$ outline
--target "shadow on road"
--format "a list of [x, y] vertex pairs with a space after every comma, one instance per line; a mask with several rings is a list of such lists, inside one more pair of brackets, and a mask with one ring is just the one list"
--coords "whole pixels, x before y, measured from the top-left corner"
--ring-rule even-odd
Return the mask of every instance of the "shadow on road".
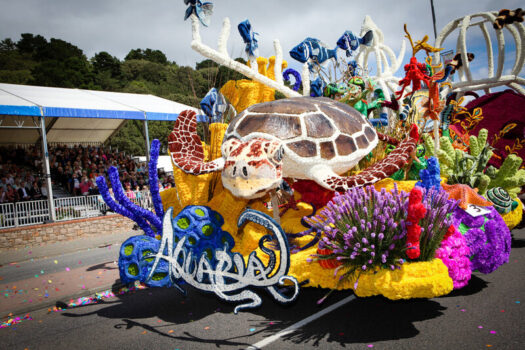
[[514, 250], [516, 248], [521, 248], [525, 247], [525, 239], [516, 239], [514, 235], [512, 235], [512, 241], [511, 246]]
[[488, 286], [487, 282], [479, 277], [473, 274], [470, 281], [469, 281], [468, 285], [458, 290], [454, 290], [450, 293], [446, 295], [440, 298], [445, 298], [463, 296], [467, 296], [479, 293]]
[[87, 269], [87, 271], [102, 270], [113, 270], [117, 269], [116, 265], [112, 262], [114, 261], [107, 261], [109, 262], [102, 263], [95, 265], [92, 266]]
[[[188, 296], [184, 297], [174, 289], [156, 288], [141, 290], [123, 295], [118, 295], [119, 300], [92, 306], [97, 309], [89, 312], [90, 307], [64, 312], [63, 316], [73, 318], [95, 315], [105, 318], [123, 320], [114, 327], [127, 330], [138, 327], [161, 336], [194, 343], [244, 347], [256, 342], [254, 335], [266, 337], [281, 331], [342, 299], [351, 295], [349, 291], [335, 292], [319, 307], [316, 302], [326, 294], [327, 290], [312, 288], [303, 288], [297, 301], [289, 305], [281, 305], [261, 291], [262, 307], [236, 316], [232, 312], [235, 305], [218, 299], [214, 294], [201, 293], [187, 286]], [[415, 337], [419, 332], [413, 323], [441, 316], [446, 308], [434, 300], [414, 299], [406, 301], [392, 301], [382, 297], [358, 298], [333, 311], [322, 318], [306, 325], [281, 338], [297, 344], [306, 343], [316, 346], [321, 341], [336, 342], [342, 345], [346, 344], [379, 341]], [[257, 331], [225, 338], [212, 339], [212, 332], [209, 339], [198, 338], [185, 330], [182, 336], [169, 334], [166, 325], [158, 326], [148, 318], [157, 318], [174, 325], [185, 325], [202, 319], [210, 316], [219, 318], [217, 324], [224, 325], [239, 322], [230, 318], [242, 317], [257, 329]], [[254, 315], [261, 316], [252, 319]]]

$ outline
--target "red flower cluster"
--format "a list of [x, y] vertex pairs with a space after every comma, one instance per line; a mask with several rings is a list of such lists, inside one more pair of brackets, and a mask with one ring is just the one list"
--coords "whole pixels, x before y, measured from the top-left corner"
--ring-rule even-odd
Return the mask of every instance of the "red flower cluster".
[[453, 225], [450, 225], [446, 233], [443, 238], [443, 241], [447, 239], [452, 235], [454, 234], [456, 229], [455, 228]]
[[[318, 261], [321, 266], [322, 267], [326, 269], [334, 269], [342, 264], [342, 262], [337, 260], [338, 259], [319, 259]], [[333, 253], [334, 252], [330, 249], [322, 249], [318, 248], [317, 250], [317, 254], [320, 255], [329, 255]]]
[[310, 180], [299, 180], [294, 182], [292, 186], [293, 189], [301, 194], [301, 201], [307, 203], [314, 205], [317, 210], [325, 206], [334, 196], [335, 192], [326, 189], [322, 187], [315, 182]]
[[407, 242], [409, 247], [406, 252], [409, 259], [417, 259], [420, 255], [420, 248], [419, 244], [421, 231], [421, 226], [418, 224], [420, 219], [424, 217], [426, 213], [426, 209], [422, 202], [422, 191], [418, 187], [414, 187], [411, 191], [409, 197], [409, 203], [407, 213]]

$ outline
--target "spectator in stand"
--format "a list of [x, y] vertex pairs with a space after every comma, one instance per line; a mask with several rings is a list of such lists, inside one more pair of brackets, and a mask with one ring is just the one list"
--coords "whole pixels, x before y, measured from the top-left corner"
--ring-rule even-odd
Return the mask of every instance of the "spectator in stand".
[[97, 195], [99, 194], [98, 187], [96, 184], [96, 176], [89, 180], [90, 186], [89, 191], [89, 195]]
[[3, 186], [0, 186], [0, 203], [6, 203], [8, 202], [7, 197], [7, 193]]
[[128, 198], [132, 200], [133, 200], [137, 197], [136, 196], [134, 192], [131, 188], [131, 185], [128, 183], [126, 183], [126, 189], [125, 193]]
[[8, 202], [15, 202], [19, 200], [18, 195], [18, 193], [11, 184], [8, 184], [7, 187], [6, 194]]
[[36, 180], [32, 182], [34, 183], [29, 191], [31, 198], [31, 199], [35, 200], [39, 200], [42, 199], [42, 193], [37, 181]]
[[79, 185], [80, 194], [84, 196], [85, 196], [89, 195], [90, 185], [90, 183], [87, 177], [88, 176], [83, 176], [81, 181]]
[[40, 190], [41, 190], [42, 198], [43, 199], [47, 199], [48, 197], [47, 184], [48, 183], [44, 182], [41, 187]]
[[25, 185], [25, 181], [21, 181], [20, 184], [20, 186], [17, 191], [18, 191], [18, 195], [20, 200], [22, 201], [26, 201], [31, 200], [31, 197], [28, 190], [26, 189]]

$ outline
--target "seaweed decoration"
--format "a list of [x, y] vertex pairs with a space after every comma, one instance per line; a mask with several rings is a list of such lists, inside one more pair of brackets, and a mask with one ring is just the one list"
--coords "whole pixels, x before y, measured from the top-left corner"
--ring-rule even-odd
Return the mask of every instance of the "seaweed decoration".
[[164, 211], [160, 194], [158, 187], [158, 176], [157, 169], [158, 159], [160, 151], [160, 141], [155, 138], [152, 142], [150, 152], [150, 160], [148, 165], [149, 173], [149, 177], [150, 191], [156, 214], [158, 218], [162, 218], [164, 215]]
[[498, 134], [495, 134], [493, 139], [491, 143], [491, 146], [494, 147], [501, 138], [506, 134], [517, 126], [517, 124], [515, 123], [511, 123], [502, 128]]
[[157, 217], [154, 213], [135, 204], [127, 197], [125, 193], [121, 183], [119, 179], [118, 170], [116, 167], [111, 167], [108, 169], [108, 173], [113, 190], [115, 198], [127, 209], [136, 215], [143, 218], [156, 228], [156, 232], [162, 231], [162, 223], [161, 218]]
[[149, 169], [150, 191], [156, 214], [135, 204], [126, 196], [119, 178], [117, 167], [109, 167], [108, 173], [115, 199], [111, 196], [104, 177], [102, 176], [97, 177], [96, 182], [98, 186], [100, 194], [108, 206], [115, 212], [129, 218], [137, 223], [147, 236], [154, 237], [162, 234], [162, 219], [164, 212], [158, 188], [157, 166], [160, 144], [159, 140], [153, 140], [151, 147]]
[[468, 133], [475, 128], [483, 118], [482, 108], [476, 108], [470, 113], [466, 107], [462, 106], [464, 100], [463, 96], [456, 101], [452, 100], [449, 104], [453, 106], [453, 111], [451, 114], [451, 124], [459, 124], [465, 133]]
[[105, 202], [114, 212], [127, 217], [136, 222], [140, 228], [144, 231], [147, 236], [154, 237], [155, 233], [144, 219], [134, 213], [130, 211], [114, 200], [111, 196], [105, 180], [103, 176], [99, 176], [96, 180], [97, 185], [100, 193]]

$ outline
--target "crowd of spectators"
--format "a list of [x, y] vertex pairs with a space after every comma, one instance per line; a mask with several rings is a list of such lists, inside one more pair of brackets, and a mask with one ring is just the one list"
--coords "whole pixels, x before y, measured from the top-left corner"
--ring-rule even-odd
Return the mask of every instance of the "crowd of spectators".
[[[95, 180], [100, 175], [107, 177], [108, 167], [115, 166], [119, 171], [120, 179], [128, 197], [134, 199], [141, 195], [141, 192], [149, 191], [147, 163], [137, 162], [128, 154], [100, 146], [84, 146], [78, 145], [71, 147], [63, 145], [49, 147], [49, 160], [52, 183], [60, 186], [72, 196], [80, 196], [95, 195], [99, 193]], [[40, 147], [34, 146], [26, 148], [12, 146], [8, 147], [0, 147], [0, 203], [45, 199], [48, 193], [43, 176], [43, 167]], [[159, 189], [174, 187], [173, 177], [159, 170]]]

